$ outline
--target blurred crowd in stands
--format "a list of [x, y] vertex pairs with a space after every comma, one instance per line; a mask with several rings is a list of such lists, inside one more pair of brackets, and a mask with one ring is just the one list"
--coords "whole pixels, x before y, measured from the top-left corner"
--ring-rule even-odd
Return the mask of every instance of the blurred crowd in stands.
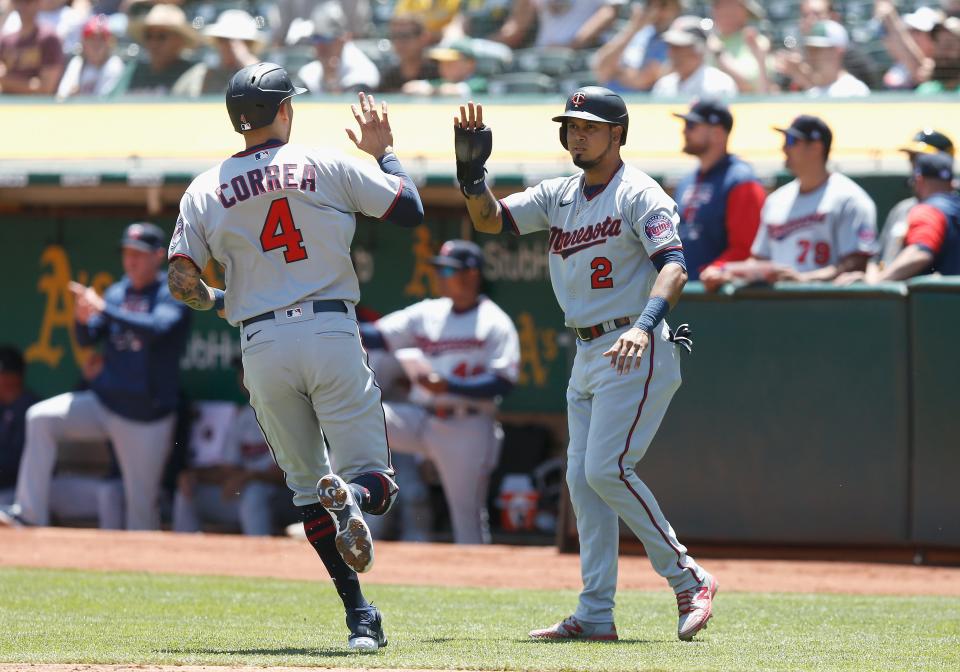
[[956, 92], [960, 83], [960, 0], [777, 0], [762, 3], [752, 0], [185, 0], [169, 3], [135, 0], [0, 0], [0, 93], [9, 94], [120, 96], [145, 95], [195, 96], [222, 93], [230, 73], [261, 59], [280, 63], [314, 94], [371, 91], [465, 98], [476, 94], [553, 93], [595, 83], [623, 91], [673, 97], [801, 92], [820, 97], [854, 97], [880, 90], [913, 90], [920, 94]]

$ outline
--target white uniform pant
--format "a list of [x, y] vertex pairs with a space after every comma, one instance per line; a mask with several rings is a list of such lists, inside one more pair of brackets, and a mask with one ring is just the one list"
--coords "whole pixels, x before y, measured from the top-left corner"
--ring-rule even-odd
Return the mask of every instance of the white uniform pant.
[[312, 313], [312, 302], [301, 304], [302, 318], [286, 321], [279, 318], [254, 323], [242, 329], [242, 353], [245, 385], [250, 393], [250, 401], [276, 463], [283, 471], [295, 505], [302, 506], [319, 502], [316, 486], [319, 479], [334, 469], [348, 481], [363, 473], [380, 472], [392, 475], [380, 392], [361, 346], [357, 323], [351, 314], [332, 312]]
[[702, 571], [679, 541], [652, 494], [637, 474], [636, 467], [648, 448], [680, 383], [679, 349], [668, 340], [666, 324], [656, 330], [638, 368], [620, 376], [602, 354], [614, 344], [623, 330], [618, 330], [588, 342], [577, 341], [577, 350], [567, 394], [569, 434], [567, 480], [579, 536], [583, 587], [575, 617], [586, 622], [612, 622], [618, 568], [619, 516], [642, 543], [655, 570], [669, 582], [675, 592], [693, 587], [702, 580]]
[[406, 403], [384, 403], [390, 445], [397, 452], [418, 453], [432, 460], [438, 469], [451, 517], [455, 542], [467, 544], [490, 543], [488, 515], [486, 505], [490, 474], [497, 464], [502, 440], [502, 429], [492, 416], [484, 414], [445, 418], [434, 417], [418, 405]]
[[[58, 522], [97, 520], [100, 529], [123, 529], [125, 508], [122, 481], [118, 479], [108, 479], [80, 474], [64, 473], [53, 477], [50, 488], [49, 503], [50, 516]], [[9, 505], [16, 502], [15, 488], [0, 490], [0, 505]]]
[[152, 422], [139, 422], [119, 416], [107, 409], [92, 390], [62, 394], [38, 403], [28, 409], [24, 451], [18, 474], [16, 498], [25, 519], [34, 525], [49, 525], [51, 480], [57, 457], [57, 442], [63, 440], [111, 440], [117, 458], [123, 481], [126, 509], [126, 527], [131, 530], [152, 530], [160, 528], [158, 501], [162, 476], [172, 445], [175, 417], [174, 413]]
[[242, 486], [238, 496], [230, 492], [225, 499], [222, 484], [199, 483], [195, 485], [189, 497], [179, 488], [174, 498], [172, 527], [174, 532], [200, 532], [204, 522], [239, 526], [243, 534], [251, 536], [268, 536], [274, 533], [275, 514], [289, 509], [290, 496], [288, 490], [281, 485], [253, 480]]

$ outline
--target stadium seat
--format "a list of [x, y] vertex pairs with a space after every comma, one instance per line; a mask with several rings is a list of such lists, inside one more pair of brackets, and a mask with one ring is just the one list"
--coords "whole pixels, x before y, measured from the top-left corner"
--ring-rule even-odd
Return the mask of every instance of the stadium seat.
[[539, 72], [515, 72], [501, 75], [491, 79], [489, 83], [489, 92], [494, 95], [523, 94], [539, 94], [554, 93], [558, 91], [556, 83], [551, 77]]
[[532, 48], [514, 51], [514, 62], [516, 71], [521, 72], [541, 73], [553, 77], [584, 69], [586, 65], [586, 57], [578, 51], [565, 48]]

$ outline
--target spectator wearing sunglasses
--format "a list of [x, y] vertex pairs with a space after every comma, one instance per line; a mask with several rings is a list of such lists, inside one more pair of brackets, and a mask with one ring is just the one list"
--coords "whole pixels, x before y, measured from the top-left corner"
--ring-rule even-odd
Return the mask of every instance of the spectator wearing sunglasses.
[[415, 14], [396, 15], [391, 19], [389, 27], [389, 39], [398, 61], [383, 71], [379, 90], [385, 92], [398, 92], [408, 81], [427, 81], [439, 78], [437, 62], [427, 57], [426, 51], [430, 43], [430, 35], [425, 29], [423, 19]]
[[[383, 402], [389, 443], [393, 451], [421, 455], [436, 464], [450, 512], [455, 543], [490, 543], [486, 503], [489, 478], [498, 461], [503, 431], [494, 417], [501, 397], [511, 391], [518, 379], [520, 356], [518, 332], [509, 316], [481, 292], [483, 255], [477, 244], [464, 240], [446, 241], [432, 262], [437, 271], [442, 298], [425, 300], [385, 316], [372, 325], [360, 325], [365, 349], [385, 348], [396, 354], [399, 360], [415, 361], [422, 372], [414, 377], [409, 403]], [[421, 357], [404, 357], [399, 349], [420, 349]]]
[[311, 38], [317, 59], [305, 65], [298, 71], [298, 77], [311, 94], [316, 95], [327, 93], [343, 93], [375, 90], [380, 84], [380, 74], [376, 66], [352, 41], [352, 36], [348, 29], [345, 14], [338, 3], [327, 2], [318, 6], [312, 15], [313, 31]]
[[723, 263], [747, 260], [760, 222], [760, 214], [766, 194], [750, 165], [728, 151], [728, 143], [734, 120], [728, 106], [719, 100], [705, 99], [694, 102], [687, 113], [673, 115], [684, 120], [683, 152], [699, 159], [698, 169], [681, 180], [674, 193], [680, 216], [679, 233], [682, 241], [690, 280], [700, 280], [711, 289], [711, 282], [718, 280]]
[[179, 78], [193, 66], [193, 62], [184, 57], [186, 51], [197, 46], [199, 42], [199, 36], [188, 21], [182, 9], [175, 5], [167, 4], [157, 4], [152, 7], [143, 20], [132, 23], [129, 28], [129, 35], [143, 47], [147, 55], [146, 61], [132, 60], [113, 94], [165, 95], [169, 94]]

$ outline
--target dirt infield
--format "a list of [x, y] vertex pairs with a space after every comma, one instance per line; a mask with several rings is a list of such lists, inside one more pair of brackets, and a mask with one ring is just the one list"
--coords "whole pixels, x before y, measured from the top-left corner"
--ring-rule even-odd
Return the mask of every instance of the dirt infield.
[[[253, 538], [234, 535], [188, 535], [158, 532], [113, 532], [57, 528], [0, 529], [0, 566], [11, 566], [281, 578], [285, 579], [329, 581], [314, 552], [304, 540], [281, 538]], [[580, 588], [579, 560], [575, 554], [560, 554], [553, 547], [465, 546], [381, 542], [377, 546], [376, 564], [372, 572], [364, 576], [364, 583], [509, 588], [574, 589]], [[960, 568], [837, 562], [711, 559], [703, 563], [721, 580], [725, 591], [788, 592], [960, 596]], [[632, 556], [620, 558], [619, 589], [663, 590], [663, 580], [654, 573], [645, 557]]]

